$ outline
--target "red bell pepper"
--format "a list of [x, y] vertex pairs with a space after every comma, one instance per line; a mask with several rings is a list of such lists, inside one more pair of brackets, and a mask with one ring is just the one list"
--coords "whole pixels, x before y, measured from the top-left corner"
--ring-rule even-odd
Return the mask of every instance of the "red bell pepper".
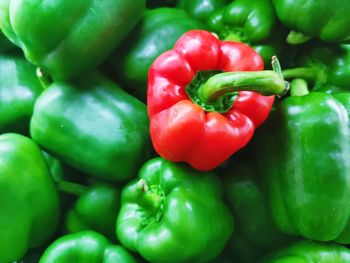
[[[263, 60], [253, 49], [242, 43], [237, 42], [221, 41], [211, 33], [201, 30], [194, 30], [186, 33], [178, 40], [173, 49], [162, 54], [152, 64], [149, 72], [147, 101], [150, 120], [150, 133], [153, 145], [158, 154], [164, 158], [176, 162], [185, 161], [198, 170], [211, 170], [219, 165], [249, 142], [256, 127], [263, 123], [270, 111], [274, 100], [274, 96], [264, 96], [257, 93], [259, 92], [265, 95], [280, 95], [285, 94], [288, 88], [280, 72], [279, 64], [275, 65], [276, 71], [263, 71]], [[217, 73], [223, 71], [231, 73]]]

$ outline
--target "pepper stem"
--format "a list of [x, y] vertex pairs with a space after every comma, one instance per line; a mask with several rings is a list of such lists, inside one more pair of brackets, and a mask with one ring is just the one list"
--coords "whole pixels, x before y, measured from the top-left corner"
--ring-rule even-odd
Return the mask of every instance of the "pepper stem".
[[58, 190], [65, 193], [71, 194], [77, 196], [79, 196], [86, 192], [87, 188], [87, 187], [80, 184], [75, 183], [67, 181], [61, 180], [55, 182]]
[[141, 179], [137, 182], [136, 187], [136, 192], [137, 196], [136, 201], [138, 205], [144, 209], [147, 213], [151, 215], [155, 215], [159, 212], [159, 208], [160, 208], [163, 201], [163, 197], [157, 192], [150, 189], [147, 183], [144, 179]]
[[303, 96], [309, 94], [308, 86], [307, 82], [303, 79], [295, 79], [291, 82], [291, 86], [290, 90], [291, 96]]
[[289, 83], [284, 80], [278, 59], [274, 56], [272, 59], [272, 64], [273, 70], [257, 71], [232, 72], [228, 72], [217, 74], [211, 77], [202, 85], [198, 89], [198, 95], [199, 99], [207, 103], [213, 102], [221, 96], [227, 93], [241, 91], [254, 91], [264, 95], [277, 95], [281, 96], [286, 94], [289, 88]]
[[309, 82], [316, 83], [314, 84], [321, 83], [325, 83], [326, 81], [326, 74], [324, 74], [324, 72], [321, 67], [300, 67], [296, 68], [288, 69], [282, 71], [282, 73], [285, 79], [291, 79], [300, 78], [304, 79]]

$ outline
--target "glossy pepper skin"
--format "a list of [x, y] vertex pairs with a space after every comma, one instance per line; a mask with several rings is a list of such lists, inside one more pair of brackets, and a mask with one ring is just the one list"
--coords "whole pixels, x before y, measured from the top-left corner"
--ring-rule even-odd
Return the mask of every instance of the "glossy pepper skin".
[[[221, 41], [209, 32], [200, 30], [194, 30], [186, 33], [177, 41], [173, 49], [164, 53], [155, 60], [149, 72], [147, 106], [150, 119], [150, 133], [153, 145], [158, 154], [165, 159], [177, 162], [185, 161], [197, 170], [210, 170], [216, 167], [248, 143], [252, 136], [254, 131], [267, 117], [274, 101], [274, 96], [265, 96], [249, 91], [239, 91], [232, 105], [225, 108], [225, 113], [219, 113], [213, 105], [204, 102], [201, 106], [191, 101], [185, 89], [192, 81], [197, 71], [219, 70], [228, 71], [239, 71], [244, 75], [248, 71], [255, 71], [263, 69], [263, 62], [260, 56], [250, 47], [242, 43], [237, 42]], [[209, 112], [203, 107], [213, 107], [214, 110]], [[206, 91], [214, 91], [210, 85], [201, 85], [210, 88]], [[258, 78], [249, 81], [249, 86]], [[265, 87], [269, 87], [269, 81], [265, 82]], [[235, 85], [228, 85], [228, 87], [235, 87]], [[281, 80], [283, 86], [285, 81]]]
[[258, 146], [255, 150], [258, 155], [256, 159], [263, 178], [274, 221], [280, 230], [286, 233], [320, 241], [328, 241], [335, 240], [341, 243], [350, 243], [350, 228], [349, 223], [350, 205], [348, 201], [350, 197], [350, 177], [349, 160], [350, 156], [349, 133], [349, 123], [348, 112], [340, 100], [322, 92], [306, 93], [298, 83], [294, 92], [291, 87], [292, 95], [284, 100], [278, 107], [271, 119], [266, 125], [266, 130], [256, 137]]
[[136, 24], [143, 14], [145, 4], [144, 0], [129, 1], [125, 0], [89, 1], [66, 1], [58, 0], [46, 2], [39, 0], [1, 0], [0, 5], [0, 28], [9, 39], [23, 50], [26, 57], [29, 61], [48, 72], [56, 80], [72, 79], [97, 67], [128, 34]]
[[116, 70], [117, 77], [140, 99], [145, 100], [147, 92], [147, 81], [149, 68], [155, 59], [164, 52], [172, 48], [177, 40], [186, 32], [193, 29], [203, 29], [204, 25], [192, 18], [183, 10], [175, 8], [155, 8], [157, 9], [145, 11], [141, 20], [133, 31], [116, 51], [112, 59], [112, 63]]
[[350, 2], [341, 0], [329, 1], [321, 0], [312, 0], [308, 1], [300, 0], [272, 0], [277, 14], [281, 22], [287, 27], [298, 34], [290, 35], [287, 41], [291, 44], [298, 44], [307, 41], [309, 38], [314, 37], [326, 42], [342, 42], [350, 39], [350, 18], [348, 14], [350, 7]]
[[350, 64], [350, 45], [329, 45], [317, 43], [316, 44], [312, 44], [299, 53], [297, 60], [297, 68], [285, 69], [283, 72], [284, 77], [288, 79], [291, 78], [302, 78], [308, 81], [313, 86], [313, 90], [321, 90], [330, 93], [334, 93], [348, 91], [350, 90], [350, 69], [348, 65]]
[[283, 249], [273, 253], [260, 262], [263, 263], [306, 263], [310, 262], [327, 263], [343, 263], [350, 262], [350, 251], [348, 248], [338, 245], [330, 243], [321, 243], [310, 241], [300, 241], [294, 244]]
[[[263, 255], [280, 248], [290, 243], [295, 238], [281, 232], [276, 226], [273, 220], [268, 203], [268, 201], [263, 190], [262, 184], [259, 173], [255, 170], [252, 162], [240, 160], [234, 167], [227, 169], [223, 178], [225, 193], [225, 200], [231, 211], [235, 219], [235, 231], [230, 240], [225, 250], [229, 256], [232, 262], [239, 262], [243, 263], [258, 262]], [[245, 159], [251, 159], [251, 155], [246, 155]]]
[[102, 235], [96, 232], [90, 231], [83, 231], [76, 233], [70, 234], [59, 238], [52, 243], [45, 251], [40, 259], [39, 263], [60, 263], [73, 262], [96, 263], [104, 262], [105, 263], [115, 263], [119, 262], [124, 263], [135, 263], [137, 262], [129, 252], [124, 248], [120, 246], [111, 244], [109, 240]]
[[178, 164], [159, 158], [155, 158], [145, 163], [140, 170], [138, 178], [130, 182], [122, 189], [122, 203], [116, 226], [117, 235], [121, 243], [127, 248], [138, 253], [149, 262], [205, 262], [219, 254], [232, 232], [233, 228], [233, 219], [228, 209], [221, 199], [222, 193], [220, 182], [214, 174], [199, 172], [183, 164]]
[[31, 137], [51, 154], [75, 168], [94, 176], [108, 180], [121, 181], [132, 177], [136, 172], [138, 166], [147, 158], [150, 147], [148, 131], [149, 124], [145, 105], [125, 92], [114, 83], [99, 73], [95, 73], [73, 83], [63, 82], [53, 82], [38, 99], [35, 105], [30, 127]]
[[261, 0], [257, 1], [253, 0], [235, 0], [223, 8], [218, 10], [209, 17], [207, 23], [212, 30], [219, 35], [220, 39], [244, 42], [254, 48], [262, 57], [267, 65], [270, 61], [272, 56], [276, 55], [279, 56], [283, 55], [285, 47], [284, 41], [287, 34], [278, 19], [273, 6], [271, 0]]
[[216, 11], [223, 7], [227, 4], [228, 0], [194, 0], [190, 1], [186, 0], [178, 0], [176, 4], [177, 7], [183, 9], [193, 17], [205, 24], [207, 24], [208, 20], [208, 19], [212, 13]]
[[35, 71], [35, 67], [25, 60], [22, 56], [13, 54], [1, 54], [0, 57], [0, 133], [12, 132], [28, 134], [29, 130], [29, 122], [33, 112], [34, 104], [37, 98], [42, 92], [44, 90], [36, 76]]
[[0, 195], [1, 203], [0, 226], [0, 262], [12, 262], [23, 257], [28, 249], [41, 246], [51, 237], [57, 226], [59, 218], [59, 207], [58, 194], [51, 176], [43, 156], [38, 146], [30, 139], [21, 135], [12, 133], [9, 133], [0, 135]]
[[86, 191], [79, 196], [74, 205], [67, 213], [65, 223], [67, 231], [71, 233], [86, 230], [92, 230], [100, 233], [112, 240], [116, 240], [115, 233], [115, 223], [120, 207], [120, 188], [106, 184], [98, 183], [87, 188]]

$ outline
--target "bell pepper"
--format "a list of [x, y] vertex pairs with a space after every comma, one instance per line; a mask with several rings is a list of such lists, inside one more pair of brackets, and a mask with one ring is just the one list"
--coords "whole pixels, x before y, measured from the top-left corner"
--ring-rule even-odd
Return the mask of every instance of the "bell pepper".
[[184, 164], [178, 164], [159, 158], [154, 158], [145, 163], [140, 169], [138, 177], [127, 184], [122, 190], [121, 209], [117, 218], [116, 229], [118, 238], [123, 245], [132, 251], [138, 252], [142, 257], [151, 262], [206, 262], [220, 253], [231, 234], [233, 229], [233, 219], [228, 209], [222, 200], [222, 188], [219, 180], [214, 174], [209, 172], [205, 173], [194, 170]]
[[280, 57], [284, 54], [285, 46], [285, 38], [287, 34], [285, 30], [279, 21], [273, 7], [271, 0], [261, 0], [257, 1], [253, 0], [235, 0], [223, 8], [218, 10], [209, 17], [207, 22], [212, 31], [213, 31], [219, 35], [220, 39], [227, 40], [244, 42], [254, 48], [262, 57], [267, 66], [272, 56], [276, 55]]
[[59, 205], [58, 194], [51, 176], [43, 156], [38, 146], [30, 139], [21, 135], [12, 133], [9, 133], [0, 135], [0, 198], [1, 202], [0, 225], [0, 262], [12, 262], [23, 257], [28, 249], [41, 246], [52, 236], [58, 224], [59, 216]]
[[226, 249], [231, 258], [231, 262], [239, 262], [243, 263], [258, 262], [261, 257], [269, 252], [274, 251], [292, 242], [295, 238], [281, 232], [276, 226], [273, 220], [263, 188], [259, 179], [260, 176], [258, 171], [256, 171], [253, 164], [243, 160], [251, 159], [251, 155], [247, 155], [231, 168], [227, 168], [223, 178], [225, 189], [225, 200], [231, 211], [235, 219], [235, 231], [230, 240]]
[[96, 232], [90, 231], [84, 231], [63, 236], [54, 241], [45, 251], [40, 259], [39, 263], [60, 263], [73, 262], [96, 263], [106, 262], [107, 263], [117, 262], [130, 263], [135, 263], [137, 262], [131, 254], [124, 248], [120, 246], [111, 244], [104, 236]]
[[202, 0], [194, 0], [190, 1], [186, 0], [178, 0], [176, 4], [177, 7], [183, 9], [193, 17], [198, 20], [205, 24], [207, 24], [210, 16], [212, 13], [220, 9], [226, 5], [228, 1], [229, 0], [208, 0], [204, 1]]
[[272, 0], [277, 14], [281, 22], [287, 27], [291, 29], [291, 31], [287, 38], [287, 42], [290, 44], [300, 44], [305, 42], [314, 37], [318, 38], [326, 42], [340, 42], [350, 40], [350, 18], [348, 14], [350, 7], [350, 2], [341, 0], [330, 1], [324, 0], [311, 0], [307, 1], [301, 0]]
[[50, 74], [56, 80], [64, 80], [74, 78], [96, 68], [109, 55], [134, 27], [143, 14], [146, 0], [107, 0], [102, 2], [98, 0], [90, 1], [55, 1], [44, 2], [40, 0], [28, 0], [16, 1], [6, 0], [0, 2], [0, 28], [9, 39], [23, 50], [26, 58], [31, 62]]
[[350, 91], [350, 69], [348, 65], [350, 64], [350, 45], [334, 45], [316, 44], [308, 47], [299, 53], [297, 60], [298, 67], [284, 70], [283, 74], [286, 79], [303, 78], [313, 85], [313, 90], [320, 90], [332, 93], [343, 91]]
[[35, 101], [40, 94], [44, 90], [37, 78], [35, 73], [35, 69], [32, 65], [19, 55], [9, 55], [1, 54], [0, 57], [0, 133], [12, 132], [28, 134], [29, 130], [29, 123], [33, 110]]
[[111, 185], [99, 183], [86, 188], [84, 192], [81, 193], [77, 192], [74, 194], [79, 194], [78, 198], [71, 209], [66, 213], [65, 224], [66, 229], [69, 233], [78, 232], [85, 230], [92, 230], [100, 233], [111, 240], [115, 240], [115, 223], [120, 207], [120, 188]]
[[350, 262], [350, 251], [348, 248], [338, 245], [330, 243], [321, 243], [310, 241], [301, 241], [294, 244], [279, 251], [274, 252], [263, 260], [262, 259], [262, 263], [305, 263], [309, 262], [328, 263], [343, 263]]
[[306, 81], [299, 79], [292, 81], [291, 96], [282, 101], [276, 110], [271, 119], [265, 126], [266, 130], [256, 137], [256, 160], [263, 179], [275, 223], [280, 230], [286, 233], [320, 241], [328, 241], [335, 240], [342, 243], [350, 243], [350, 225], [349, 221], [350, 209], [350, 129], [349, 120], [350, 106], [347, 110], [341, 100], [323, 92], [308, 92]]
[[[154, 148], [161, 157], [176, 162], [185, 161], [197, 170], [212, 170], [248, 143], [251, 138], [256, 127], [263, 123], [268, 115], [274, 100], [274, 96], [263, 96], [275, 94], [284, 95], [288, 88], [280, 73], [279, 64], [274, 59], [275, 71], [258, 71], [263, 69], [263, 62], [260, 56], [251, 48], [243, 43], [218, 40], [214, 35], [206, 31], [198, 30], [186, 32], [176, 43], [174, 49], [164, 53], [155, 60], [149, 72], [147, 105], [150, 119], [150, 134]], [[225, 71], [239, 71], [216, 74], [218, 70]], [[259, 91], [262, 95], [252, 91]]]
[[91, 73], [90, 75], [74, 82], [53, 82], [41, 95], [36, 101], [30, 127], [31, 137], [48, 152], [69, 165], [90, 175], [109, 180], [120, 181], [130, 178], [136, 174], [139, 165], [147, 158], [150, 151], [148, 130], [149, 124], [145, 105], [125, 92], [114, 83], [98, 73]]
[[120, 80], [120, 82], [125, 84], [133, 94], [145, 102], [147, 91], [147, 80], [149, 68], [154, 60], [162, 53], [172, 48], [177, 40], [186, 32], [193, 29], [203, 29], [204, 25], [192, 18], [182, 10], [174, 8], [158, 8], [151, 10], [145, 11], [142, 19], [135, 29], [126, 39], [120, 47], [115, 52], [111, 59], [111, 63], [115, 69], [116, 75]]

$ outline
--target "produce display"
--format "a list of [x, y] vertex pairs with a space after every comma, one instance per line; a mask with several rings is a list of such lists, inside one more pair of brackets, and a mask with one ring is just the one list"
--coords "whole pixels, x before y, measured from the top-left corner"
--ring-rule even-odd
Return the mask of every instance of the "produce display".
[[74, 1], [62, 0], [0, 0], [0, 263], [242, 263], [350, 263], [350, 0], [133, 0]]

